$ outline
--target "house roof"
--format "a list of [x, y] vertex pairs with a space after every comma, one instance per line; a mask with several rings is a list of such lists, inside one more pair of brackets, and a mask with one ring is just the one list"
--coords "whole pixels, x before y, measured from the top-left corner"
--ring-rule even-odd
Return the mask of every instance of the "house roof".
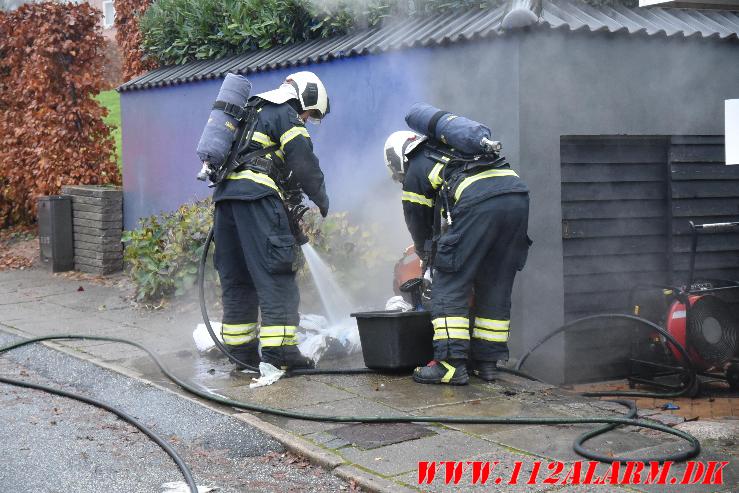
[[[504, 34], [501, 25], [505, 12], [505, 6], [494, 9], [478, 10], [411, 19], [404, 22], [389, 23], [381, 27], [330, 38], [314, 40], [249, 52], [224, 58], [197, 61], [182, 65], [161, 67], [121, 85], [118, 91], [127, 91], [181, 84], [187, 82], [222, 78], [228, 73], [245, 74], [281, 68], [299, 66], [336, 59], [417, 47], [437, 46], [492, 37]], [[603, 32], [689, 38], [738, 39], [739, 29], [739, 13], [733, 11], [680, 9], [591, 6], [570, 0], [544, 0], [541, 13], [534, 27], [571, 31]]]

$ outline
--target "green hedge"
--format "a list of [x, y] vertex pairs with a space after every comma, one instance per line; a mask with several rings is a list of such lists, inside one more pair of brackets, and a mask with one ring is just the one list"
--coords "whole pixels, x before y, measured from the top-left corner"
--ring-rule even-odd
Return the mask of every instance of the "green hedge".
[[378, 0], [356, 1], [329, 0], [320, 2], [307, 0], [156, 0], [141, 17], [140, 26], [143, 39], [142, 46], [146, 54], [162, 64], [181, 64], [192, 60], [220, 57], [258, 48], [264, 49], [283, 44], [343, 34], [354, 29], [377, 25], [388, 17], [424, 15], [430, 13], [475, 8], [485, 8], [498, 4], [501, 0], [464, 0], [453, 2], [446, 0], [419, 0], [411, 3], [406, 0]]
[[[501, 4], [504, 0], [311, 0], [156, 0], [141, 18], [140, 27], [143, 39], [142, 46], [146, 55], [163, 64], [180, 64], [195, 60], [227, 56], [258, 48], [264, 49], [283, 44], [344, 34], [355, 30], [379, 25], [388, 19], [415, 17], [443, 12], [493, 8]], [[638, 0], [581, 0], [585, 4], [638, 6]]]

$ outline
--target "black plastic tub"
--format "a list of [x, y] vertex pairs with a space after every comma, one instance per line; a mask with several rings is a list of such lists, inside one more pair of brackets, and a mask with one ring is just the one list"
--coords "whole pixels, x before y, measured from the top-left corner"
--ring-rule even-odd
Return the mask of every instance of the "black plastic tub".
[[355, 313], [351, 314], [357, 321], [365, 365], [369, 368], [380, 370], [406, 370], [425, 365], [433, 356], [432, 338], [433, 334], [430, 313], [425, 311], [411, 311], [407, 312], [391, 311], [378, 311]]

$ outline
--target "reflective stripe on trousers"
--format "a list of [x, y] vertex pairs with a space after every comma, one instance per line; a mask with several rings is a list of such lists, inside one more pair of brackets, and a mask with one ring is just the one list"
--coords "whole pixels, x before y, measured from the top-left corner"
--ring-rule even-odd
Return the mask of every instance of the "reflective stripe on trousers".
[[222, 326], [222, 334], [223, 342], [227, 345], [240, 345], [248, 343], [256, 339], [256, 323], [234, 324], [224, 324]]
[[476, 317], [472, 335], [473, 338], [493, 342], [507, 342], [509, 338], [510, 320], [499, 320]]
[[469, 320], [467, 317], [459, 316], [448, 316], [434, 319], [432, 322], [434, 329], [434, 335], [433, 340], [453, 339], [470, 340], [469, 326]]
[[259, 331], [259, 339], [262, 347], [273, 347], [282, 346], [297, 345], [297, 341], [295, 335], [297, 327], [295, 326], [262, 326]]

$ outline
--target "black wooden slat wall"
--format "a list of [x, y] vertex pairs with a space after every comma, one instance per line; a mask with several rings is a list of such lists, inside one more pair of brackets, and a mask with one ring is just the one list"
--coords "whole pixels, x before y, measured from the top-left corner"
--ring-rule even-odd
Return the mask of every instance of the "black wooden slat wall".
[[565, 315], [567, 320], [594, 313], [624, 312], [628, 305], [628, 292], [635, 284], [654, 283], [665, 283], [667, 279], [668, 226], [665, 222], [667, 211], [667, 192], [666, 167], [669, 140], [663, 137], [650, 138], [615, 136], [597, 137], [562, 137], [561, 144], [563, 235], [565, 303]]
[[[705, 136], [642, 137], [626, 136], [598, 136], [594, 137], [563, 137], [561, 142], [563, 238], [565, 301], [565, 315], [567, 320], [590, 314], [628, 311], [628, 290], [639, 284], [681, 284], [687, 281], [690, 242], [688, 220], [698, 223], [739, 221], [739, 166], [725, 166], [723, 137]], [[697, 275], [704, 278], [739, 279], [739, 234], [719, 233], [700, 236]]]
[[[739, 166], [725, 166], [724, 136], [672, 136], [668, 155], [672, 194], [672, 225], [673, 279], [676, 284], [687, 283], [690, 245], [689, 220], [698, 223], [739, 221]], [[696, 276], [706, 278], [739, 279], [739, 233], [716, 233], [701, 235], [698, 242], [698, 254], [696, 260]]]

